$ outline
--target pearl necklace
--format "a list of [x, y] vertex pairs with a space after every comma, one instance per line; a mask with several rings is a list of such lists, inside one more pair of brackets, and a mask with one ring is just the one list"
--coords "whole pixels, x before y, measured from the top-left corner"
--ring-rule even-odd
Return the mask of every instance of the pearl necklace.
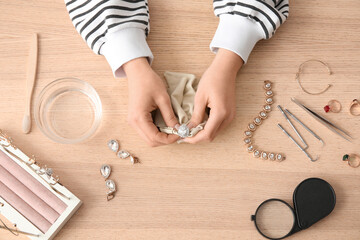
[[263, 151], [259, 149], [254, 146], [254, 142], [252, 138], [255, 131], [262, 123], [268, 116], [272, 109], [271, 105], [275, 102], [273, 98], [274, 94], [272, 90], [272, 82], [268, 81], [264, 81], [264, 86], [266, 99], [265, 100], [265, 104], [262, 111], [260, 111], [259, 115], [254, 118], [253, 122], [249, 123], [247, 127], [248, 128], [244, 133], [245, 136], [244, 141], [246, 148], [249, 153], [253, 153], [254, 158], [260, 158], [260, 157], [265, 160], [269, 159], [270, 160], [284, 161], [286, 157], [283, 154], [279, 153], [275, 153]]

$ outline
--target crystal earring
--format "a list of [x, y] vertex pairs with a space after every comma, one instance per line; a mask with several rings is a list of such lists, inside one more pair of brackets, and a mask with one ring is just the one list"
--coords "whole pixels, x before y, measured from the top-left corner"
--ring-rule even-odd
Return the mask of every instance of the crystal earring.
[[108, 201], [112, 200], [115, 196], [116, 189], [116, 185], [114, 181], [110, 179], [108, 179], [111, 173], [111, 168], [109, 165], [105, 164], [101, 166], [100, 170], [101, 174], [105, 179], [106, 182], [105, 183], [106, 187], [110, 190], [107, 193], [107, 201]]
[[107, 144], [110, 150], [111, 150], [116, 153], [117, 153], [117, 156], [122, 159], [130, 158], [131, 164], [140, 163], [139, 159], [136, 157], [131, 155], [128, 151], [124, 150], [118, 150], [120, 149], [120, 145], [118, 141], [116, 140], [109, 140]]
[[107, 201], [108, 201], [112, 200], [115, 196], [116, 188], [115, 182], [114, 181], [109, 179], [110, 180], [106, 180], [106, 187], [110, 190], [107, 193]]
[[117, 140], [110, 140], [110, 142], [109, 140], [107, 144], [109, 148], [109, 149], [116, 153], [119, 149], [119, 145], [120, 146]]
[[111, 173], [111, 167], [109, 165], [105, 164], [101, 166], [100, 170], [101, 174], [105, 179], [106, 180], [108, 179]]

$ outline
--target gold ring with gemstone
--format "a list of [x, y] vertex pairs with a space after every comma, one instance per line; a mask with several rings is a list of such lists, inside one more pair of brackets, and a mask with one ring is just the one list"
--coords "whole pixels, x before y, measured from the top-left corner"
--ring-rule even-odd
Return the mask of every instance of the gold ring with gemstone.
[[328, 111], [335, 113], [336, 113], [340, 112], [342, 108], [341, 103], [337, 100], [330, 100], [326, 106], [324, 108], [325, 112], [330, 112]]
[[343, 157], [343, 161], [347, 161], [349, 166], [350, 166], [354, 168], [356, 168], [360, 166], [360, 156], [356, 154], [345, 154]]
[[350, 106], [349, 111], [351, 115], [355, 116], [359, 116], [360, 114], [360, 101], [356, 99], [355, 99], [351, 102]]

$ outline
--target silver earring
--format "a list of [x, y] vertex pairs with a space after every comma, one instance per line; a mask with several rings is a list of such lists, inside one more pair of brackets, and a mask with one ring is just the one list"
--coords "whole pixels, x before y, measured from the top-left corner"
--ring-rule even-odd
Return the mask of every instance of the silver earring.
[[105, 179], [106, 180], [108, 179], [111, 173], [111, 167], [109, 165], [105, 164], [103, 165], [102, 165], [100, 170], [101, 174]]
[[108, 201], [112, 200], [115, 196], [116, 189], [116, 185], [114, 181], [110, 179], [108, 179], [111, 173], [111, 168], [109, 165], [105, 164], [101, 166], [100, 170], [101, 174], [105, 179], [106, 180], [105, 184], [106, 186], [109, 190], [107, 193], [107, 201]]
[[109, 140], [107, 144], [109, 148], [109, 149], [113, 151], [113, 152], [117, 152], [119, 150], [119, 146], [120, 146], [117, 140], [110, 140], [110, 142]]
[[120, 145], [118, 141], [116, 140], [109, 140], [107, 144], [110, 150], [118, 154], [117, 155], [117, 156], [122, 159], [130, 158], [131, 164], [140, 163], [139, 159], [136, 157], [131, 155], [128, 151], [124, 150], [118, 150], [120, 149]]
[[115, 182], [114, 181], [109, 179], [110, 180], [106, 180], [106, 187], [110, 190], [107, 193], [107, 201], [108, 201], [112, 200], [115, 196], [116, 188]]
[[130, 153], [124, 150], [120, 150], [117, 154], [118, 157], [122, 159], [125, 159], [129, 157], [132, 164], [138, 163], [140, 162], [138, 158], [131, 155], [130, 154]]

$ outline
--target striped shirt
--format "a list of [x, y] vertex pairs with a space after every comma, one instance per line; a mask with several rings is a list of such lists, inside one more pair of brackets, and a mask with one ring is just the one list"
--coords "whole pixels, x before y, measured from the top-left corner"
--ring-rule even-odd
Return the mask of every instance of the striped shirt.
[[[116, 77], [123, 77], [125, 76], [121, 66], [128, 61], [140, 57], [147, 57], [151, 63], [153, 56], [146, 42], [146, 37], [150, 30], [148, 0], [65, 0], [66, 7], [74, 26], [90, 48], [97, 54], [101, 54], [105, 56], [109, 63]], [[224, 48], [232, 51], [237, 54], [246, 62], [256, 42], [262, 39], [268, 39], [272, 37], [281, 24], [285, 22], [289, 13], [289, 4], [288, 0], [213, 0], [214, 14], [220, 18], [219, 26], [210, 45], [211, 50], [216, 53], [219, 48]]]

